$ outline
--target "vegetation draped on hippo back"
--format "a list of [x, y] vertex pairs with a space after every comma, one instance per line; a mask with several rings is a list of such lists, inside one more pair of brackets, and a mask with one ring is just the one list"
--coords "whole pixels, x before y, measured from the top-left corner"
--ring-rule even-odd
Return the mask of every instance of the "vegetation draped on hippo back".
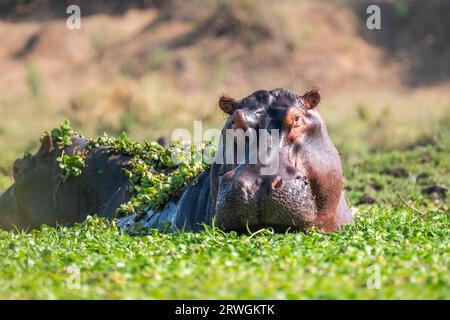
[[108, 136], [105, 132], [103, 136], [93, 139], [89, 139], [89, 146], [85, 152], [80, 153], [66, 154], [64, 149], [72, 144], [72, 138], [76, 135], [80, 135], [71, 129], [69, 121], [65, 120], [58, 128], [54, 128], [51, 132], [52, 139], [56, 141], [61, 152], [60, 156], [56, 159], [59, 164], [60, 178], [63, 183], [70, 179], [81, 175], [86, 165], [84, 160], [94, 148], [109, 147], [111, 155], [125, 155], [131, 158], [123, 172], [130, 180], [129, 192], [133, 195], [128, 202], [123, 204], [116, 210], [119, 217], [129, 215], [135, 212], [142, 213], [148, 210], [158, 211], [163, 208], [168, 201], [174, 199], [191, 183], [196, 179], [199, 174], [208, 168], [215, 153], [215, 148], [210, 142], [194, 145], [187, 142], [176, 141], [166, 148], [155, 142], [146, 142], [142, 144], [132, 141], [124, 132], [119, 138]]

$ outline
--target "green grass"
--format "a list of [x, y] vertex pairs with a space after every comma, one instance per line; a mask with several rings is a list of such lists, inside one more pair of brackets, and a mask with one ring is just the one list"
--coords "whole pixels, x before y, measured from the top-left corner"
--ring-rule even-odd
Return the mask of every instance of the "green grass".
[[[450, 221], [448, 196], [439, 193], [427, 194], [423, 190], [434, 185], [450, 186], [450, 139], [443, 129], [439, 135], [406, 148], [394, 150], [371, 150], [367, 148], [361, 153], [348, 154], [346, 146], [339, 146], [344, 161], [346, 194], [355, 213], [355, 224], [333, 234], [323, 234], [315, 230], [297, 234], [274, 234], [267, 230], [251, 235], [227, 234], [212, 228], [200, 233], [180, 233], [168, 234], [153, 232], [145, 236], [134, 236], [124, 233], [108, 222], [94, 217], [74, 227], [43, 228], [27, 233], [0, 231], [0, 299], [39, 299], [106, 298], [183, 299], [218, 298], [241, 299], [320, 299], [324, 298], [339, 299], [418, 299], [450, 299]], [[398, 193], [408, 202], [408, 206], [401, 202]], [[373, 204], [363, 204], [369, 197]]]
[[[449, 235], [449, 216], [438, 210], [429, 213], [425, 219], [402, 207], [384, 209], [374, 206], [357, 214], [356, 224], [334, 234], [322, 234], [316, 231], [305, 234], [272, 234], [268, 232], [251, 236], [240, 236], [211, 229], [201, 233], [167, 234], [153, 233], [147, 236], [135, 237], [122, 233], [99, 219], [92, 219], [73, 228], [43, 228], [28, 234], [0, 233], [0, 298], [45, 298], [143, 298], [147, 299], [200, 298], [260, 298], [264, 299], [343, 298], [431, 298], [448, 299], [450, 279], [448, 270], [450, 252]], [[377, 269], [381, 275], [379, 289], [369, 288], [366, 283]]]
[[439, 135], [421, 138], [414, 144], [398, 149], [384, 151], [376, 150], [371, 150], [351, 160], [355, 163], [350, 164], [348, 159], [344, 160], [344, 173], [346, 194], [352, 204], [358, 204], [363, 197], [371, 197], [375, 203], [386, 205], [395, 205], [399, 200], [399, 194], [408, 199], [415, 202], [426, 210], [444, 204], [448, 205], [449, 203], [445, 196], [425, 193], [424, 189], [437, 185], [450, 187], [450, 132], [443, 132]]

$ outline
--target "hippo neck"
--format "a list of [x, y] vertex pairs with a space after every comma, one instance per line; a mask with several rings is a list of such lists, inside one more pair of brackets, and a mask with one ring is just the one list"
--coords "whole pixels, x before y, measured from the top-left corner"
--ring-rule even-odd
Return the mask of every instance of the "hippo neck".
[[175, 226], [179, 229], [197, 231], [202, 229], [204, 225], [211, 225], [214, 212], [214, 208], [211, 195], [210, 180], [211, 169], [207, 169], [197, 177], [197, 178], [183, 193], [178, 203], [175, 221]]
[[118, 220], [117, 225], [128, 231], [139, 233], [142, 228], [151, 229], [157, 229], [161, 231], [167, 231], [168, 229], [175, 230], [198, 231], [202, 229], [204, 225], [211, 225], [214, 212], [212, 202], [212, 198], [210, 194], [210, 170], [207, 169], [197, 177], [197, 179], [187, 188], [177, 200], [168, 202], [163, 209], [157, 212], [149, 210], [136, 222], [137, 213], [132, 215]]

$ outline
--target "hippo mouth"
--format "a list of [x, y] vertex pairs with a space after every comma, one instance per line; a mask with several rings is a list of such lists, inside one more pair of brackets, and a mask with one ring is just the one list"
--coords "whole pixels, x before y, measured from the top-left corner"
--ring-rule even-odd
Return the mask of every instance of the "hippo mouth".
[[245, 232], [249, 230], [253, 232], [263, 228], [270, 228], [277, 232], [283, 233], [287, 231], [305, 231], [313, 226], [317, 213], [317, 209], [313, 199], [310, 187], [306, 177], [303, 177], [283, 182], [279, 188], [273, 189], [261, 188], [253, 194], [249, 194], [246, 190], [227, 187], [223, 187], [223, 192], [218, 194], [215, 218], [218, 226], [224, 230], [228, 231]]

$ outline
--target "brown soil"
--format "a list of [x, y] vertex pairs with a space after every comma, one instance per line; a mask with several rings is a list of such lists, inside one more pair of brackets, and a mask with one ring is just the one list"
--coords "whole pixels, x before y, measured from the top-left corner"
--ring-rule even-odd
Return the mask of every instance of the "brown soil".
[[[340, 5], [330, 1], [283, 2], [275, 6], [270, 2], [249, 2], [253, 7], [246, 9], [232, 1], [228, 6], [210, 6], [199, 13], [175, 1], [171, 2], [171, 10], [156, 1], [131, 1], [129, 7], [100, 6], [92, 7], [83, 2], [80, 6], [88, 12], [82, 18], [82, 30], [68, 30], [60, 13], [52, 14], [35, 5], [34, 14], [24, 5], [4, 11], [4, 18], [0, 23], [0, 92], [1, 96], [29, 94], [30, 64], [35, 66], [50, 101], [59, 105], [68, 105], [72, 96], [86, 88], [113, 82], [123, 78], [133, 81], [149, 73], [153, 73], [174, 83], [175, 87], [187, 94], [218, 94], [217, 90], [230, 92], [238, 96], [255, 89], [285, 86], [301, 91], [315, 86], [330, 94], [345, 90], [371, 90], [375, 88], [400, 88], [408, 85], [404, 77], [409, 61], [393, 59], [377, 41], [371, 40], [367, 30], [362, 31], [365, 17], [349, 5]], [[440, 87], [449, 80], [440, 75]]]

